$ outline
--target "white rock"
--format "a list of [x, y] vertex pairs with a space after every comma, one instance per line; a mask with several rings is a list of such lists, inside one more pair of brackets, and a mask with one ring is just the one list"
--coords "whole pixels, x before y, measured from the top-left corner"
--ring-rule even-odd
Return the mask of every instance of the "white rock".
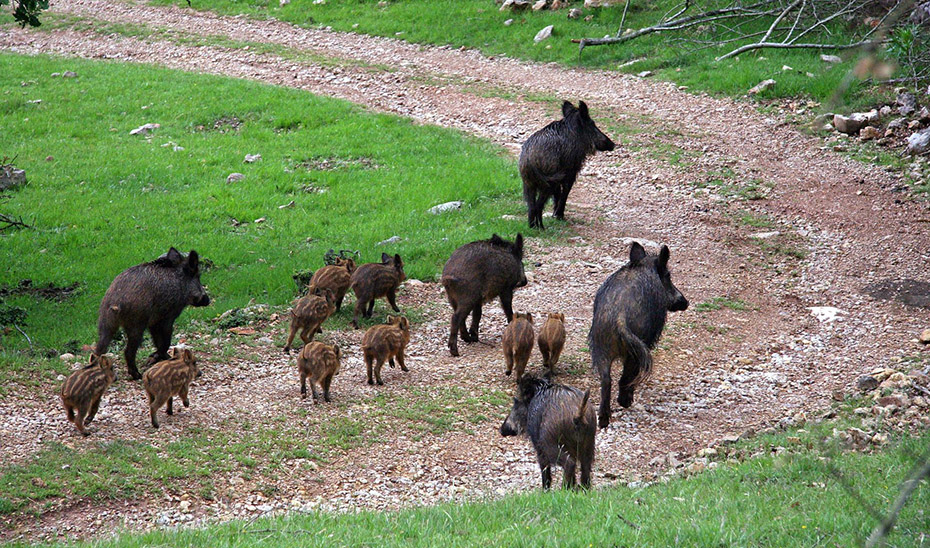
[[826, 54], [821, 54], [820, 57], [823, 62], [829, 63], [833, 63], [833, 64], [842, 62], [842, 60], [839, 56]]
[[240, 181], [244, 179], [245, 175], [241, 173], [236, 172], [229, 174], [226, 180], [227, 183], [231, 183]]
[[74, 354], [70, 353], [63, 353], [60, 357], [61, 360], [66, 362], [70, 362], [70, 361], [75, 359], [75, 358]]
[[773, 79], [766, 79], [758, 84], [752, 88], [746, 93], [749, 95], [755, 95], [763, 92], [769, 89], [773, 86], [776, 85], [776, 81]]
[[821, 322], [829, 323], [842, 318], [841, 315], [846, 313], [838, 308], [827, 306], [822, 306], [818, 307], [808, 307], [814, 317]]
[[261, 154], [246, 154], [244, 159], [244, 163], [253, 163], [261, 160], [262, 158]]
[[377, 246], [392, 244], [400, 242], [402, 238], [396, 235], [385, 240], [381, 241], [376, 244]]
[[761, 232], [748, 235], [750, 238], [763, 239], [769, 239], [780, 235], [780, 231], [773, 231], [769, 232]]
[[921, 154], [930, 148], [930, 128], [925, 129], [920, 131], [909, 136], [907, 140], [907, 148], [906, 152], [911, 155], [916, 155]]
[[646, 70], [641, 72], [636, 75], [641, 78], [645, 78], [649, 77], [653, 75], [653, 72], [651, 71]]
[[450, 211], [461, 209], [464, 202], [460, 201], [451, 201], [445, 203], [434, 206], [427, 211], [428, 213], [436, 215]]
[[554, 26], [550, 25], [545, 27], [538, 32], [534, 38], [534, 42], [538, 43], [549, 38], [552, 34]]
[[145, 135], [149, 133], [155, 129], [160, 128], [160, 124], [156, 123], [147, 123], [130, 131], [130, 135], [138, 135], [140, 134]]

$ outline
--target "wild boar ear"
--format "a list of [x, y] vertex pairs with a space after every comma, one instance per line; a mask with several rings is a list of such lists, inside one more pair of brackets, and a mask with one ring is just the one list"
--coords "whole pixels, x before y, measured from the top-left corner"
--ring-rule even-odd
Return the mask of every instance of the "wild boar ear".
[[562, 107], [563, 117], [567, 118], [570, 114], [577, 110], [569, 101], [564, 101]]
[[526, 319], [529, 321], [527, 322], [533, 323], [533, 321], [532, 314], [529, 312], [526, 313]]
[[561, 322], [564, 323], [565, 319], [565, 317], [563, 313], [559, 313], [558, 316]]
[[518, 233], [515, 241], [514, 246], [516, 252], [515, 254], [522, 259], [523, 255], [523, 246], [524, 242], [523, 238], [522, 233]]
[[382, 263], [386, 263], [390, 261], [390, 256], [386, 253], [383, 252], [381, 258]]
[[630, 261], [631, 265], [635, 265], [640, 263], [641, 261], [645, 259], [646, 255], [645, 249], [643, 247], [639, 242], [633, 241], [630, 252]]
[[394, 263], [396, 267], [401, 268], [403, 267], [403, 262], [400, 255], [399, 254], [395, 254], [394, 259]]
[[179, 251], [175, 248], [171, 247], [165, 256], [171, 263], [175, 265], [179, 264], [183, 261], [183, 257]]
[[339, 359], [341, 354], [341, 351], [338, 345], [334, 343], [332, 346], [337, 359]]
[[188, 256], [187, 261], [187, 266], [189, 270], [193, 273], [199, 273], [199, 255], [195, 250], [191, 250]]
[[189, 349], [185, 348], [182, 352], [182, 357], [184, 362], [186, 363], [190, 363], [194, 362], [193, 352]]
[[588, 107], [584, 101], [580, 101], [578, 109], [580, 113], [583, 118], [590, 118], [589, 113]]
[[665, 245], [663, 245], [660, 252], [657, 265], [660, 270], [666, 270], [670, 254], [669, 248]]
[[100, 356], [94, 353], [91, 353], [89, 360], [89, 365], [93, 365], [99, 361], [100, 357]]

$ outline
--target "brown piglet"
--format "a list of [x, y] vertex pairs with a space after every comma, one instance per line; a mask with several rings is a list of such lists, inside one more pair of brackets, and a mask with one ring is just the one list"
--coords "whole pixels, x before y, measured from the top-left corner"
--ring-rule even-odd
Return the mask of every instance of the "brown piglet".
[[361, 346], [367, 368], [367, 381], [369, 385], [374, 384], [372, 373], [374, 369], [374, 378], [379, 386], [384, 384], [381, 377], [381, 369], [385, 361], [388, 361], [393, 368], [395, 356], [402, 371], [408, 371], [404, 361], [404, 350], [410, 339], [409, 324], [408, 320], [402, 316], [389, 316], [387, 324], [377, 325], [368, 329], [363, 337]]
[[91, 433], [85, 429], [85, 424], [91, 422], [97, 413], [102, 396], [109, 386], [115, 379], [112, 356], [106, 355], [100, 356], [92, 354], [89, 365], [69, 376], [62, 385], [60, 392], [61, 399], [67, 414], [68, 420], [73, 423], [79, 432], [85, 437]]
[[311, 294], [315, 288], [326, 288], [333, 292], [336, 312], [340, 310], [344, 297], [351, 285], [351, 275], [356, 269], [356, 264], [354, 260], [350, 258], [336, 258], [334, 265], [328, 265], [321, 268], [315, 272], [309, 284]]
[[513, 369], [516, 368], [516, 380], [519, 381], [524, 372], [532, 351], [534, 339], [533, 319], [531, 313], [515, 313], [513, 319], [508, 325], [503, 334], [502, 343], [506, 368], [505, 375], [510, 375]]
[[143, 374], [143, 382], [148, 398], [152, 426], [157, 429], [159, 425], [156, 415], [158, 409], [167, 404], [166, 413], [173, 416], [173, 396], [180, 396], [184, 406], [189, 407], [190, 403], [188, 397], [189, 388], [193, 380], [202, 374], [190, 349], [183, 349], [173, 348], [173, 358], [156, 363]]
[[301, 397], [306, 399], [307, 391], [306, 382], [309, 377], [313, 401], [318, 401], [316, 387], [317, 383], [322, 387], [324, 401], [330, 402], [330, 388], [333, 378], [340, 370], [341, 351], [338, 345], [330, 345], [316, 341], [305, 345], [298, 354], [297, 363], [301, 385]]
[[325, 288], [311, 289], [311, 293], [297, 301], [290, 313], [291, 323], [288, 339], [284, 348], [284, 352], [289, 354], [293, 340], [298, 330], [300, 330], [300, 337], [304, 344], [310, 343], [314, 335], [322, 332], [321, 325], [335, 311], [333, 291]]
[[382, 263], [367, 263], [359, 266], [351, 276], [351, 286], [356, 296], [356, 302], [353, 320], [353, 326], [358, 329], [358, 318], [360, 314], [367, 318], [371, 318], [375, 300], [385, 296], [394, 312], [401, 312], [396, 303], [396, 291], [399, 286], [406, 278], [401, 257], [398, 253], [392, 257], [382, 252]]
[[564, 314], [558, 313], [549, 313], [547, 318], [540, 330], [538, 337], [538, 346], [543, 359], [543, 365], [548, 370], [547, 374], [552, 375], [556, 364], [557, 364], [566, 339], [566, 331], [564, 326], [565, 318]]

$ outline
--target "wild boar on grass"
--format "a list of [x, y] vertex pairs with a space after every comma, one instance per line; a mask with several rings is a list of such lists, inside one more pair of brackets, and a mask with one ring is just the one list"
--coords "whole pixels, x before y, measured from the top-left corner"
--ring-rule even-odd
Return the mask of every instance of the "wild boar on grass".
[[94, 353], [103, 356], [120, 326], [125, 330], [127, 339], [124, 354], [129, 374], [132, 379], [142, 378], [136, 366], [136, 355], [146, 329], [150, 332], [155, 350], [149, 362], [167, 359], [171, 340], [174, 322], [187, 305], [200, 307], [209, 305], [210, 300], [200, 281], [200, 263], [198, 253], [192, 250], [186, 258], [173, 247], [165, 255], [153, 261], [132, 267], [119, 274], [111, 284], [100, 304], [98, 322], [98, 339]]

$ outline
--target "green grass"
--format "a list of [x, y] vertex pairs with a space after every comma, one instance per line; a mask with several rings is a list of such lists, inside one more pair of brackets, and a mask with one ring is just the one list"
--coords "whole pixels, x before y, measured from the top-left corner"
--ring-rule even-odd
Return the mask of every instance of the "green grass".
[[[141, 66], [0, 54], [0, 132], [4, 137], [0, 154], [16, 158], [16, 166], [27, 170], [28, 186], [4, 195], [0, 212], [20, 215], [35, 228], [3, 232], [0, 238], [6, 260], [0, 285], [13, 287], [26, 278], [36, 285], [81, 283], [76, 295], [61, 302], [21, 295], [6, 297], [6, 306], [21, 306], [29, 312], [23, 330], [32, 338], [32, 354], [19, 354], [30, 346], [16, 330], [0, 335], [3, 377], [29, 368], [36, 358], [93, 343], [98, 304], [111, 280], [125, 268], [156, 258], [173, 245], [184, 251], [195, 249], [213, 264], [201, 277], [215, 303], [208, 308], [185, 310], [175, 330], [254, 301], [285, 306], [295, 296], [294, 271], [320, 267], [327, 248], [360, 250], [362, 262], [380, 260], [381, 251], [402, 254], [408, 278], [433, 279], [452, 250], [461, 244], [497, 232], [512, 238], [526, 223], [500, 219], [504, 213], [522, 216], [518, 178], [513, 159], [500, 148], [450, 130], [415, 125], [408, 119], [371, 113], [345, 102], [261, 84]], [[465, 201], [463, 210], [438, 216], [425, 213], [430, 206], [453, 200]], [[148, 137], [128, 135], [130, 130], [151, 121], [162, 125]], [[78, 79], [51, 78], [50, 73], [76, 70]], [[245, 180], [227, 185], [227, 174], [244, 172]], [[261, 162], [243, 164], [245, 154], [261, 153]], [[380, 246], [376, 243], [396, 235], [404, 239], [397, 244]]]
[[724, 296], [715, 297], [707, 301], [699, 303], [695, 306], [695, 311], [699, 312], [714, 311], [726, 308], [736, 311], [743, 311], [751, 309], [751, 305], [740, 299], [731, 299]]
[[[849, 421], [810, 424], [799, 430], [765, 435], [727, 447], [713, 458], [720, 466], [696, 475], [635, 487], [605, 488], [589, 493], [537, 490], [496, 501], [414, 508], [397, 512], [321, 513], [229, 523], [191, 530], [167, 530], [121, 536], [88, 544], [101, 547], [188, 546], [585, 546], [860, 546], [876, 523], [869, 513], [840, 483], [836, 470], [864, 502], [882, 514], [892, 504], [898, 486], [930, 442], [930, 433], [905, 436], [870, 454], [845, 451], [830, 442], [833, 428], [847, 428]], [[891, 546], [926, 546], [930, 521], [930, 485], [919, 486], [888, 540]]]
[[[153, 443], [122, 440], [111, 442], [88, 442], [72, 448], [60, 443], [47, 443], [27, 464], [0, 467], [0, 514], [29, 513], [42, 514], [66, 499], [84, 499], [97, 502], [130, 499], [144, 494], [187, 489], [216, 493], [214, 474], [235, 474], [245, 478], [273, 478], [286, 466], [310, 466], [309, 461], [325, 463], [354, 449], [387, 442], [399, 432], [406, 432], [412, 440], [455, 432], [470, 434], [506, 413], [510, 400], [504, 392], [490, 387], [474, 391], [452, 386], [424, 388], [413, 387], [399, 392], [382, 392], [360, 401], [348, 401], [340, 397], [338, 386], [334, 390], [335, 413], [313, 413], [301, 404], [284, 415], [270, 416], [259, 423], [246, 419], [229, 418], [218, 429], [191, 427], [179, 440]], [[295, 381], [288, 396], [297, 399], [298, 386]], [[293, 459], [304, 459], [302, 465]]]
[[[745, 54], [738, 58], [715, 62], [714, 58], [732, 49], [733, 45], [696, 51], [681, 39], [705, 39], [699, 30], [683, 35], [653, 35], [615, 46], [589, 47], [579, 57], [578, 46], [570, 39], [614, 35], [619, 27], [623, 9], [584, 9], [582, 18], [571, 20], [566, 17], [568, 10], [512, 13], [498, 11], [497, 4], [484, 0], [413, 0], [382, 2], [371, 0], [330, 1], [319, 4], [306, 0], [295, 0], [284, 6], [269, 0], [217, 0], [209, 3], [194, 1], [194, 9], [208, 9], [225, 14], [246, 14], [258, 18], [274, 18], [308, 27], [330, 26], [336, 30], [391, 37], [416, 43], [473, 47], [489, 55], [501, 55], [542, 62], [556, 62], [564, 65], [614, 69], [632, 60], [639, 60], [622, 68], [627, 72], [654, 71], [658, 77], [672, 80], [691, 89], [731, 95], [743, 95], [750, 88], [766, 78], [775, 78], [778, 83], [765, 97], [806, 96], [822, 101], [830, 98], [853, 64], [852, 59], [834, 67], [819, 60], [819, 52], [806, 50], [765, 51]], [[624, 27], [634, 29], [653, 24], [678, 4], [671, 0], [632, 2]], [[554, 24], [553, 38], [535, 45], [532, 39], [541, 28]], [[857, 100], [861, 88], [857, 82], [844, 94], [847, 101]], [[157, 4], [187, 5], [185, 0], [153, 0]], [[794, 71], [781, 71], [784, 64], [793, 67]], [[514, 19], [510, 26], [503, 25], [507, 19]], [[841, 26], [830, 31], [846, 32]]]

